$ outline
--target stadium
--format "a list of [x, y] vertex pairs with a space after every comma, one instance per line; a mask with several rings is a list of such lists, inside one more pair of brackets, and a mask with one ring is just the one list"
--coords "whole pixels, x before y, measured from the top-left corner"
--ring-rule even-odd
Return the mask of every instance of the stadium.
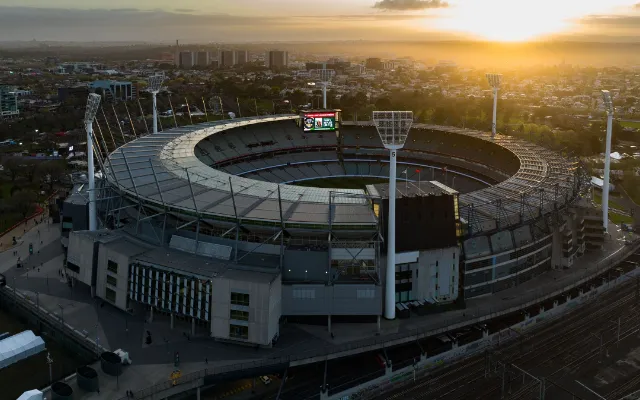
[[[137, 138], [112, 151], [99, 137], [96, 156], [101, 173], [97, 188], [99, 231], [80, 231], [87, 204], [64, 203], [63, 227], [67, 232], [67, 270], [78, 281], [90, 286], [94, 294], [126, 312], [141, 306], [173, 325], [176, 319], [207, 327], [214, 339], [268, 346], [278, 339], [281, 321], [326, 321], [331, 331], [331, 322], [352, 321], [378, 323], [383, 315], [388, 201], [389, 157], [372, 122], [342, 122], [337, 109], [334, 130], [305, 131], [303, 115], [278, 115], [224, 120], [171, 129]], [[513, 137], [451, 127], [414, 124], [405, 146], [398, 154], [397, 187], [396, 308], [401, 319], [408, 313], [408, 303], [425, 313], [445, 303], [463, 307], [465, 299], [495, 293], [528, 280], [552, 268], [568, 268], [591, 247], [603, 246], [602, 218], [581, 201], [588, 187], [578, 165], [547, 149]]]

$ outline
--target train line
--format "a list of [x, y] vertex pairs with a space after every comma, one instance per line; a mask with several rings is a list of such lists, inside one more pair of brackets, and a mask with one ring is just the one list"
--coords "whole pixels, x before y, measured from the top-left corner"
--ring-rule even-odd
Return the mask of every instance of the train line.
[[[556, 317], [527, 333], [512, 335], [509, 341], [482, 354], [457, 362], [449, 367], [436, 370], [419, 379], [417, 384], [396, 389], [389, 393], [364, 397], [377, 400], [388, 399], [392, 400], [401, 399], [413, 400], [428, 399], [455, 400], [504, 398], [515, 399], [539, 398], [540, 384], [539, 377], [546, 377], [554, 382], [598, 356], [603, 349], [617, 342], [617, 335], [610, 330], [617, 330], [617, 321], [620, 317], [620, 340], [638, 332], [640, 325], [635, 282], [627, 282], [608, 292], [604, 293], [566, 314]], [[615, 395], [629, 393], [640, 384], [640, 376], [629, 380], [628, 385], [617, 389]], [[545, 386], [549, 392], [561, 393], [562, 389], [556, 383]], [[595, 334], [588, 332], [597, 332], [601, 335], [610, 334], [608, 340], [603, 340], [601, 345]], [[519, 371], [526, 371], [530, 376]], [[546, 397], [555, 399], [560, 397]]]

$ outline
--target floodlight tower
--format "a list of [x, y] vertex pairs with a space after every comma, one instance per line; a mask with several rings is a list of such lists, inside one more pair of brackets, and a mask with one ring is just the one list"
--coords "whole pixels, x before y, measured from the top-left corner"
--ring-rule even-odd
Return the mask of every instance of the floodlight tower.
[[409, 111], [373, 111], [373, 120], [385, 148], [390, 150], [389, 200], [388, 230], [387, 241], [387, 258], [385, 292], [385, 304], [384, 317], [387, 319], [395, 319], [395, 258], [396, 254], [395, 249], [396, 186], [397, 151], [403, 148], [413, 121], [413, 112]]
[[148, 78], [148, 90], [152, 93], [153, 107], [153, 133], [156, 134], [158, 133], [157, 118], [158, 120], [157, 111], [157, 95], [160, 89], [161, 85], [164, 80], [164, 75], [156, 74]]
[[500, 86], [502, 78], [502, 74], [486, 74], [489, 83], [493, 90], [493, 108], [492, 131], [492, 139], [494, 139], [496, 134], [497, 126], [497, 109], [498, 93]]
[[93, 124], [101, 99], [101, 95], [94, 93], [90, 93], [88, 97], [84, 120], [84, 122], [87, 134], [87, 155], [88, 169], [89, 191], [89, 230], [93, 231], [97, 230], [96, 200], [95, 183], [94, 158], [93, 147]]
[[334, 70], [328, 69], [326, 69], [326, 64], [327, 63], [323, 64], [323, 69], [319, 70], [320, 79], [322, 83], [323, 87], [322, 89], [323, 95], [323, 109], [327, 110], [327, 87], [331, 80], [334, 74]]
[[604, 180], [603, 178], [602, 199], [603, 224], [606, 233], [608, 230], [608, 207], [610, 179], [610, 158], [611, 150], [612, 128], [614, 109], [610, 92], [607, 90], [602, 90], [604, 106], [607, 116], [606, 140], [605, 151]]

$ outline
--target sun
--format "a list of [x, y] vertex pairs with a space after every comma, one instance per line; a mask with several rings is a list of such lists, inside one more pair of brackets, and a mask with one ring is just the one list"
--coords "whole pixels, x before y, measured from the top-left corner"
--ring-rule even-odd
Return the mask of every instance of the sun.
[[[594, 12], [602, 11], [611, 6], [610, 3], [592, 0], [538, 0], [534, 2], [523, 0], [494, 0], [470, 1], [452, 0], [453, 6], [441, 14], [441, 18], [425, 21], [423, 25], [428, 24], [432, 28], [471, 35], [479, 39], [506, 42], [519, 42], [533, 40], [549, 35], [571, 31], [578, 19]], [[628, 2], [628, 0], [611, 0], [615, 3]]]

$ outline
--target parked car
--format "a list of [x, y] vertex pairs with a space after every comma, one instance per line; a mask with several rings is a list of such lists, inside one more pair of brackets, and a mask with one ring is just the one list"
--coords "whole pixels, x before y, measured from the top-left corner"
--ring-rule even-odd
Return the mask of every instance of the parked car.
[[264, 383], [262, 384], [269, 385], [271, 383], [271, 379], [267, 376], [260, 376], [260, 378], [259, 379]]

